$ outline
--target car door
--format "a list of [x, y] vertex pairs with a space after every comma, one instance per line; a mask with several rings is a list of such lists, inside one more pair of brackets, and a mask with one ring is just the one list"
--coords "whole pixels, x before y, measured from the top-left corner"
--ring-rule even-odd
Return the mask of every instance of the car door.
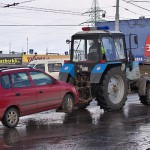
[[12, 105], [15, 105], [15, 97], [12, 90], [12, 86], [10, 76], [10, 74], [6, 72], [7, 73], [2, 74], [0, 78], [0, 82], [2, 89], [1, 88], [0, 101], [0, 106], [1, 108], [5, 108], [6, 109]]
[[30, 74], [37, 91], [38, 99], [38, 103], [39, 109], [43, 110], [47, 110], [49, 109], [58, 107], [61, 103], [61, 88], [57, 83], [56, 85], [53, 81], [53, 78], [46, 74], [42, 72], [36, 71], [31, 71]]
[[21, 109], [21, 113], [24, 115], [26, 114], [30, 114], [36, 112], [37, 108], [37, 95], [35, 87], [32, 85], [28, 76], [27, 72], [23, 71], [25, 72], [19, 72], [13, 73], [11, 74], [13, 85], [13, 92], [15, 96], [15, 98], [17, 105], [19, 105]]

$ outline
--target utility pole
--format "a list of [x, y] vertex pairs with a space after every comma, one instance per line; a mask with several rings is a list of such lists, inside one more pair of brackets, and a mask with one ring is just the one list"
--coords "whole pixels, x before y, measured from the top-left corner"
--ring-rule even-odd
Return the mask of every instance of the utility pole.
[[86, 12], [82, 14], [89, 14], [90, 18], [90, 19], [83, 23], [80, 24], [89, 23], [93, 24], [92, 25], [92, 26], [96, 26], [96, 23], [99, 22], [103, 21], [102, 17], [103, 18], [104, 18], [106, 13], [107, 12], [103, 10], [99, 7], [98, 2], [97, 0], [93, 0], [92, 7]]
[[9, 55], [11, 52], [11, 41], [9, 44]]
[[119, 0], [116, 0], [116, 9], [115, 22], [115, 31], [119, 31]]
[[94, 3], [94, 23], [96, 27], [97, 16], [98, 16], [99, 19], [99, 15], [97, 15], [97, 5], [97, 1], [95, 0]]
[[28, 53], [28, 36], [27, 38], [27, 55]]

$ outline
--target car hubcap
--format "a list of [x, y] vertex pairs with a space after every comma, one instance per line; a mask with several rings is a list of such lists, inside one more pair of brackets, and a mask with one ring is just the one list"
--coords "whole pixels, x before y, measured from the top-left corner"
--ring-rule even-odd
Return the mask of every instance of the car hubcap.
[[110, 99], [112, 103], [116, 104], [120, 102], [122, 100], [124, 92], [124, 87], [125, 89], [124, 84], [124, 83], [121, 77], [116, 75], [116, 76], [111, 77], [110, 81], [109, 79], [108, 90], [108, 94]]
[[18, 117], [16, 111], [13, 111], [13, 110], [9, 112], [7, 118], [8, 123], [11, 125], [12, 125], [16, 124]]
[[67, 102], [67, 106], [68, 110], [72, 110], [72, 106], [73, 108], [72, 104], [73, 105], [72, 103], [72, 99], [69, 97], [68, 96]]

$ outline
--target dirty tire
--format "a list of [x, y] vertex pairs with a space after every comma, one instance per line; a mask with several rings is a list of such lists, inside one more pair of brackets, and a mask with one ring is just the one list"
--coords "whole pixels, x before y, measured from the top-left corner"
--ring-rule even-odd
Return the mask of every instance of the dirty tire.
[[146, 105], [150, 105], [150, 83], [148, 83], [146, 89], [146, 95], [144, 96], [140, 96], [140, 100], [142, 104]]
[[17, 109], [12, 107], [7, 110], [6, 111], [2, 120], [3, 125], [9, 128], [15, 128], [17, 125], [19, 121], [19, 113]]
[[63, 100], [62, 105], [62, 110], [64, 110], [66, 112], [72, 112], [72, 111], [74, 108], [74, 100], [72, 95], [70, 94], [66, 94]]
[[97, 86], [95, 90], [96, 90], [95, 95], [96, 93], [96, 99], [100, 108], [104, 109], [106, 111], [116, 111], [121, 109], [125, 104], [125, 102], [127, 98], [127, 82], [125, 74], [124, 74], [118, 66], [107, 71], [103, 76], [101, 81]]

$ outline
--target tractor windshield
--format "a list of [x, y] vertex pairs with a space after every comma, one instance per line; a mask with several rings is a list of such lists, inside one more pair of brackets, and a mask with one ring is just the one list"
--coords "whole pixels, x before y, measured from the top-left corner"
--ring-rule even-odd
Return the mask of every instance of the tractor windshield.
[[113, 37], [102, 37], [102, 45], [105, 50], [105, 56], [107, 61], [112, 61], [124, 59], [126, 58], [125, 53], [125, 45], [123, 37], [119, 36], [115, 36]]
[[98, 39], [74, 39], [73, 44], [73, 61], [79, 62], [77, 61], [85, 61], [89, 60], [94, 62], [98, 62], [96, 61], [100, 60], [100, 41], [99, 43]]
[[105, 52], [105, 56], [107, 61], [114, 61], [119, 60], [119, 58], [116, 48], [114, 41], [112, 37], [103, 37], [102, 40], [102, 44]]
[[123, 37], [119, 36], [103, 36], [99, 37], [91, 36], [88, 38], [89, 37], [84, 37], [74, 38], [72, 41], [72, 51], [71, 56], [72, 54], [72, 60], [75, 62], [84, 61], [95, 62], [99, 62], [100, 60], [111, 61], [118, 61], [122, 59], [125, 59], [125, 49]]

